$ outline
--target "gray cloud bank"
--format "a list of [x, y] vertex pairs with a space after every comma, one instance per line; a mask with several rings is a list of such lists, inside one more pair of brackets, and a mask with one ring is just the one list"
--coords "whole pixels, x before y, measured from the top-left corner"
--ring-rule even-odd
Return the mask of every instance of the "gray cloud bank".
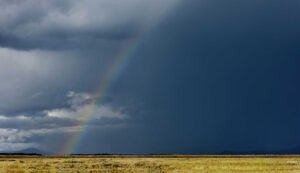
[[41, 111], [31, 112], [30, 114], [26, 113], [15, 115], [0, 115], [0, 133], [1, 151], [19, 150], [30, 147], [43, 147], [36, 141], [32, 140], [32, 138], [47, 136], [52, 134], [80, 133], [82, 122], [88, 119], [93, 122], [88, 125], [97, 127], [106, 126], [114, 126], [115, 124], [119, 124], [130, 117], [122, 110], [120, 108], [117, 110], [107, 105], [95, 105], [90, 102], [93, 96], [86, 93], [78, 93], [70, 92], [65, 96], [70, 99], [68, 100], [69, 106], [64, 108], [60, 108]]

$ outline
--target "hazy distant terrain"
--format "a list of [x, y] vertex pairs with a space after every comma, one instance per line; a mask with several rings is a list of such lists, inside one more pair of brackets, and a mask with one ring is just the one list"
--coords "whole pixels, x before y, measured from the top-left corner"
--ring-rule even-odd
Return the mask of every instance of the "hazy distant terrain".
[[0, 157], [0, 173], [25, 173], [58, 172], [65, 173], [78, 172], [101, 173], [115, 172], [126, 173], [184, 173], [200, 173], [198, 172], [212, 173], [231, 172], [229, 173], [242, 172], [250, 173], [257, 172], [265, 172], [263, 173], [274, 172], [286, 173], [295, 172], [300, 172], [300, 156], [252, 156], [181, 156], [177, 155], [163, 156], [94, 156], [59, 156], [14, 156], [4, 155]]

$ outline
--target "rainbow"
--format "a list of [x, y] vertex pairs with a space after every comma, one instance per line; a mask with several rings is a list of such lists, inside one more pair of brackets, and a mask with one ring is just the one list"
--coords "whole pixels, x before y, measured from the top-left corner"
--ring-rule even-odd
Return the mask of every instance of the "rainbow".
[[68, 154], [75, 153], [83, 138], [88, 131], [88, 126], [93, 118], [92, 114], [93, 115], [96, 105], [102, 102], [105, 97], [108, 94], [111, 87], [115, 82], [122, 74], [122, 73], [126, 68], [130, 62], [135, 52], [143, 41], [143, 36], [150, 32], [154, 28], [160, 24], [167, 15], [172, 9], [174, 9], [177, 3], [173, 3], [171, 8], [168, 8], [164, 13], [160, 15], [156, 21], [151, 24], [151, 27], [145, 25], [137, 31], [133, 38], [126, 42], [125, 46], [122, 47], [112, 63], [110, 65], [104, 76], [100, 81], [97, 88], [96, 87], [94, 98], [91, 103], [93, 106], [84, 114], [82, 119], [78, 124], [79, 130], [69, 135], [60, 149], [58, 154]]

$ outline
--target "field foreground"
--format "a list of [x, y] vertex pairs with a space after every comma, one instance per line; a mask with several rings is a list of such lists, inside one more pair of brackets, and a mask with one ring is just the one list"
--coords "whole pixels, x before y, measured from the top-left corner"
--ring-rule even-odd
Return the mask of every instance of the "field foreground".
[[237, 156], [188, 156], [186, 155], [182, 156], [178, 155], [162, 156], [90, 156], [85, 156], [0, 156], [0, 173], [43, 173], [47, 172], [52, 173], [56, 172], [63, 173], [85, 172], [92, 173], [174, 173], [224, 173], [228, 172], [232, 173], [241, 172], [245, 173], [262, 172], [267, 173], [271, 172], [286, 173], [300, 173], [300, 156]]

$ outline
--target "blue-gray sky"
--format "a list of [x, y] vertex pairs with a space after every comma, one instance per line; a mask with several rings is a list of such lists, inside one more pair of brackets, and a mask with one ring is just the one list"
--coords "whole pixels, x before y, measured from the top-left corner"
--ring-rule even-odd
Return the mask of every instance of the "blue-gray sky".
[[[78, 133], [78, 123], [84, 118], [87, 111], [93, 107], [92, 119], [84, 136], [74, 152], [79, 153], [218, 153], [226, 151], [248, 152], [255, 151], [280, 151], [300, 146], [299, 130], [300, 114], [299, 48], [300, 42], [300, 2], [296, 0], [226, 0], [166, 0], [162, 2], [158, 0], [91, 0], [52, 0], [48, 1], [32, 0], [2, 0], [0, 6], [0, 151], [8, 151], [34, 147], [53, 152], [57, 152], [65, 145], [67, 137], [74, 133]], [[103, 81], [120, 51], [127, 47], [131, 40], [139, 40], [136, 49], [131, 54], [129, 64], [116, 76], [105, 97], [95, 104], [91, 100], [95, 99], [95, 91], [100, 82]]]

